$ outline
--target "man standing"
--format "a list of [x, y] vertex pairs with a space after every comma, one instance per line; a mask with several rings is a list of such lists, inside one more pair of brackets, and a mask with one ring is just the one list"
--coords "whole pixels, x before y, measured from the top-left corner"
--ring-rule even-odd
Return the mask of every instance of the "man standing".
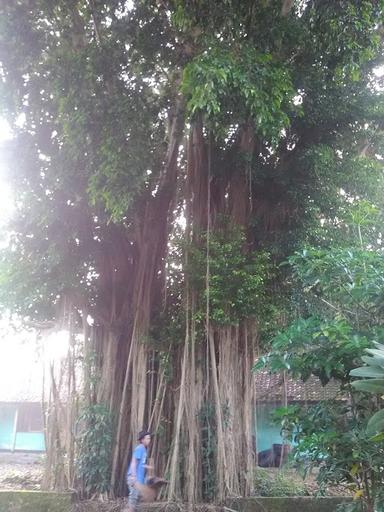
[[151, 441], [151, 434], [147, 431], [141, 431], [138, 436], [139, 445], [134, 449], [131, 462], [128, 469], [127, 476], [127, 482], [129, 490], [129, 496], [128, 503], [130, 512], [135, 512], [136, 510], [140, 494], [139, 490], [136, 486], [137, 483], [143, 485], [145, 484], [146, 478], [146, 473], [149, 466], [147, 466], [147, 448]]

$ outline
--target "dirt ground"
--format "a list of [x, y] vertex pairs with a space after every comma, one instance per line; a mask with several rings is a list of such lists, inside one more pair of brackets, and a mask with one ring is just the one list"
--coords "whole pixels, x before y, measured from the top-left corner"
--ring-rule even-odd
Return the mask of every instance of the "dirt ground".
[[4, 452], [0, 452], [0, 489], [5, 490], [38, 490], [41, 488], [41, 484], [43, 473], [43, 457], [41, 454], [33, 453], [26, 453], [16, 452], [12, 453]]
[[[106, 502], [94, 501], [84, 501], [73, 505], [71, 512], [128, 512], [127, 501], [124, 499]], [[157, 503], [150, 504], [146, 503], [138, 506], [138, 512], [186, 512], [186, 508], [185, 504], [179, 503], [156, 502]], [[219, 507], [209, 504], [201, 504], [193, 506], [193, 512], [217, 512]]]
[[[40, 490], [43, 475], [44, 461], [43, 455], [31, 453], [12, 453], [0, 452], [0, 490]], [[97, 500], [75, 503], [71, 512], [127, 512], [127, 499], [121, 499], [112, 501], [103, 501]], [[303, 482], [300, 476], [293, 470], [289, 470], [284, 472], [298, 484], [305, 487], [305, 494], [310, 495], [314, 495], [318, 490], [318, 486], [316, 482], [316, 475], [312, 475]], [[183, 508], [178, 506], [177, 503], [167, 504], [156, 503], [152, 506], [149, 504], [144, 504], [139, 507], [147, 512], [153, 508], [153, 512], [182, 512]], [[338, 488], [329, 488], [326, 494], [330, 496], [346, 495], [347, 493], [344, 487]], [[215, 508], [209, 505], [203, 505], [198, 508], [198, 512], [214, 512]], [[273, 479], [278, 469], [269, 468], [267, 471], [271, 479]]]

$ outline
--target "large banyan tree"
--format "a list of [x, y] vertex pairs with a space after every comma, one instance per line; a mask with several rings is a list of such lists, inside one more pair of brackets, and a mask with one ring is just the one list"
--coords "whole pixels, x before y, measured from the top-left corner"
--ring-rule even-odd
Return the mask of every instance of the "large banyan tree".
[[[373, 197], [381, 176], [380, 150], [384, 106], [375, 70], [382, 62], [383, 9], [381, 1], [337, 0], [4, 0], [0, 7], [0, 79], [1, 113], [13, 127], [14, 137], [4, 148], [8, 157], [9, 180], [13, 185], [17, 209], [9, 230], [9, 245], [2, 253], [1, 303], [36, 325], [56, 325], [72, 332], [72, 360], [67, 365], [67, 393], [60, 404], [59, 391], [47, 412], [49, 464], [61, 470], [47, 485], [123, 493], [126, 464], [137, 432], [144, 425], [155, 432], [152, 452], [159, 473], [169, 477], [168, 498], [195, 501], [251, 493], [255, 466], [253, 365], [264, 335], [281, 320], [277, 306], [280, 296], [278, 264], [302, 241], [317, 236], [316, 225], [339, 222], [348, 197]], [[108, 461], [102, 476], [81, 472], [87, 464], [87, 448]], [[88, 424], [88, 433], [111, 431], [100, 455], [97, 434], [92, 444], [78, 440], [78, 432]], [[84, 374], [77, 379], [79, 364]], [[78, 419], [78, 409], [87, 411]]]

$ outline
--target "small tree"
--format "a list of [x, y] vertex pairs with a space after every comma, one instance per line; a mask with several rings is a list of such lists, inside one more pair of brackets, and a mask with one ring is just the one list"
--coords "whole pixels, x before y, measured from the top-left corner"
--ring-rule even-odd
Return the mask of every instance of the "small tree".
[[[365, 234], [359, 229], [357, 248], [354, 243], [353, 234], [348, 247], [343, 239], [339, 246], [310, 248], [294, 255], [289, 260], [293, 270], [294, 297], [299, 297], [296, 304], [301, 315], [274, 337], [271, 352], [257, 363], [255, 370], [267, 364], [274, 371], [284, 370], [305, 381], [312, 375], [318, 377], [323, 385], [333, 379], [340, 384], [340, 393], [335, 399], [321, 402], [306, 409], [296, 406], [278, 410], [274, 418], [280, 422], [284, 435], [297, 443], [293, 457], [307, 469], [313, 466], [320, 467], [318, 479], [322, 486], [341, 483], [352, 489], [357, 500], [349, 507], [373, 512], [383, 506], [384, 472], [382, 462], [384, 454], [384, 435], [381, 434], [384, 412], [379, 410], [377, 394], [383, 391], [383, 346], [374, 343], [383, 336], [382, 300], [384, 268], [384, 259], [380, 246], [376, 250], [368, 237], [361, 243]], [[357, 376], [373, 378], [352, 382], [352, 378]], [[364, 356], [366, 350], [372, 357]], [[360, 367], [364, 361], [368, 366]], [[351, 226], [345, 226], [353, 233]]]

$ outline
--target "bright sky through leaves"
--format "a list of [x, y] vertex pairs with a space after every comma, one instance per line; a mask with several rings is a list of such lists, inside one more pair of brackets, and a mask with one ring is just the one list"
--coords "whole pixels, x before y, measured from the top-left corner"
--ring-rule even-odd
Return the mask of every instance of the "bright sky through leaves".
[[1, 144], [12, 137], [12, 133], [10, 128], [6, 120], [0, 118], [0, 228], [2, 228], [4, 224], [9, 217], [12, 211], [13, 207], [13, 203], [12, 192], [10, 187], [5, 178], [4, 173], [5, 169], [4, 168], [3, 154], [1, 150]]

